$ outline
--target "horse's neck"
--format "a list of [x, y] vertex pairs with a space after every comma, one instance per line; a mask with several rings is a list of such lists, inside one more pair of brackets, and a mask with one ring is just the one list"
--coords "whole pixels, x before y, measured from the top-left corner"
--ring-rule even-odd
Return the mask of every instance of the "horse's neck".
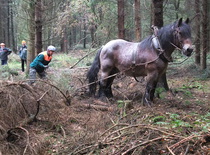
[[157, 36], [159, 36], [159, 40], [162, 48], [163, 49], [165, 58], [170, 62], [171, 61], [173, 61], [171, 55], [175, 49], [175, 47], [173, 45], [174, 38], [173, 37], [173, 33], [171, 32], [164, 32], [164, 28], [161, 33], [161, 31], [159, 31], [159, 35]]

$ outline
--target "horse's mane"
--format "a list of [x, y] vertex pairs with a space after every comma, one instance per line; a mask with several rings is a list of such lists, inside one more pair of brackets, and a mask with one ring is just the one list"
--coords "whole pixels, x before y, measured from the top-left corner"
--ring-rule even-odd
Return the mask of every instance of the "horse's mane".
[[[160, 42], [162, 47], [165, 48], [168, 46], [172, 46], [170, 44], [171, 41], [172, 43], [173, 37], [173, 32], [176, 27], [177, 23], [177, 21], [171, 24], [169, 24], [163, 27], [158, 30], [158, 38]], [[152, 35], [149, 36], [140, 42], [141, 47], [139, 47], [143, 50], [148, 49], [146, 48], [151, 48], [153, 46], [152, 43]], [[190, 28], [189, 25], [184, 22], [183, 22], [181, 26], [179, 27], [184, 30], [181, 32], [185, 32], [186, 33], [181, 35], [189, 36], [190, 32]]]
[[[158, 38], [161, 39], [161, 43], [164, 42], [166, 42], [166, 40], [171, 40], [172, 35], [170, 35], [171, 31], [173, 26], [175, 26], [175, 23], [173, 23], [168, 25], [167, 25], [159, 29], [158, 34]], [[141, 49], [144, 50], [147, 48], [151, 48], [153, 46], [152, 43], [152, 39], [153, 35], [151, 35], [145, 38], [145, 39], [140, 42], [141, 46]]]

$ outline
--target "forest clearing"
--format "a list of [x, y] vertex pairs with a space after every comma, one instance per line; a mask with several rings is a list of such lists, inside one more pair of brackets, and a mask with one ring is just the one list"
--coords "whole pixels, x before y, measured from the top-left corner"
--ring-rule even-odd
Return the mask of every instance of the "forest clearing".
[[0, 155], [210, 155], [210, 54], [210, 30], [209, 25], [210, 9], [210, 1], [204, 0], [91, 0], [2, 0], [0, 7], [0, 103]]
[[[1, 123], [1, 142], [0, 146], [1, 154], [146, 154], [205, 154], [209, 154], [210, 142], [210, 106], [209, 73], [204, 74], [199, 71], [194, 64], [190, 63], [192, 58], [182, 64], [176, 65], [170, 64], [167, 72], [169, 85], [174, 95], [159, 89], [155, 92], [159, 94], [159, 98], [155, 98], [155, 104], [151, 107], [141, 105], [141, 100], [145, 87], [145, 81], [142, 79], [138, 79], [142, 82], [137, 82], [132, 78], [119, 74], [114, 82], [113, 87], [114, 98], [107, 100], [107, 102], [103, 102], [98, 99], [87, 96], [87, 83], [86, 76], [88, 68], [86, 60], [81, 62], [84, 66], [76, 66], [72, 69], [69, 68], [77, 61], [87, 54], [80, 50], [73, 54], [66, 56], [62, 54], [55, 55], [54, 62], [48, 70], [49, 77], [49, 81], [37, 81], [35, 86], [31, 86], [26, 83], [27, 78], [16, 69], [9, 69], [1, 70], [2, 75], [10, 75], [5, 77], [8, 81], [1, 81], [0, 113]], [[12, 55], [13, 63], [17, 66], [19, 60], [16, 59], [16, 55]], [[72, 91], [65, 91], [70, 87]], [[65, 60], [59, 60], [65, 56]]]

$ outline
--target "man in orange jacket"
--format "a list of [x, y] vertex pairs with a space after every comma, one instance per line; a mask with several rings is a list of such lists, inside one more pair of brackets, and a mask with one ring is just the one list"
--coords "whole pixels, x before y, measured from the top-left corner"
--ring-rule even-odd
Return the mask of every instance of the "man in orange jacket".
[[57, 50], [56, 49], [54, 46], [50, 45], [49, 47], [48, 45], [47, 51], [42, 52], [37, 55], [37, 56], [30, 65], [29, 75], [30, 79], [30, 84], [33, 84], [35, 81], [36, 77], [36, 73], [38, 74], [41, 79], [45, 79], [46, 78], [46, 74], [45, 69], [48, 68], [48, 65], [51, 61], [53, 53]]

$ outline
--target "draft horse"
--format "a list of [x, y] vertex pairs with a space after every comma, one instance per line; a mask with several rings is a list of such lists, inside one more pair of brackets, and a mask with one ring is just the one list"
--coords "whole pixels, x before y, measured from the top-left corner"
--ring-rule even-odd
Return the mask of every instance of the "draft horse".
[[137, 77], [142, 76], [146, 76], [147, 81], [146, 85], [146, 89], [142, 99], [143, 104], [150, 106], [153, 102], [155, 90], [157, 84], [160, 77], [166, 74], [166, 70], [169, 62], [172, 60], [171, 55], [176, 48], [182, 49], [182, 53], [187, 56], [190, 56], [193, 51], [191, 37], [191, 29], [189, 23], [189, 18], [183, 22], [181, 17], [179, 20], [171, 24], [165, 26], [158, 30], [157, 35], [160, 45], [162, 50], [155, 48], [154, 43], [152, 40], [154, 36], [153, 34], [142, 41], [138, 43], [129, 42], [121, 39], [118, 39], [110, 41], [99, 50], [96, 55], [91, 67], [87, 74], [87, 77], [89, 81], [89, 90], [90, 94], [95, 96], [96, 89], [98, 81], [98, 73], [101, 69], [101, 76], [99, 84], [99, 89], [98, 93], [99, 97], [113, 97], [111, 86], [115, 77], [117, 72], [123, 72], [127, 76]]

